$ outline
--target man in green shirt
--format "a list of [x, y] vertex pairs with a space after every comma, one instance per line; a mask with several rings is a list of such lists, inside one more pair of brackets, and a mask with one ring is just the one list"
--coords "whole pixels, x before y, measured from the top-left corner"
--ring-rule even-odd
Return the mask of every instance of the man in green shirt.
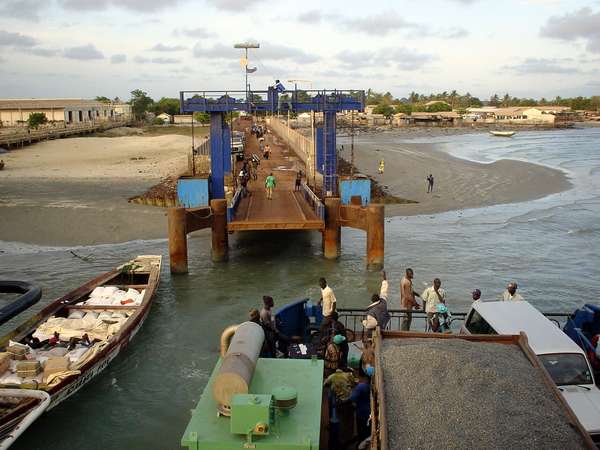
[[265, 182], [265, 186], [267, 195], [267, 199], [272, 199], [272, 197], [273, 191], [276, 185], [276, 180], [272, 173], [270, 173], [270, 175], [266, 178]]

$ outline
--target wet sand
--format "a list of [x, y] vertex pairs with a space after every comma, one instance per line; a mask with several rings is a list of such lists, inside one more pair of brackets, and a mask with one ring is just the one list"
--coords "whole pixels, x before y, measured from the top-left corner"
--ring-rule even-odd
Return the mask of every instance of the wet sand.
[[[454, 157], [430, 144], [416, 143], [393, 143], [389, 136], [372, 135], [358, 138], [355, 147], [355, 164], [361, 172], [371, 176], [385, 186], [390, 194], [403, 198], [420, 202], [415, 204], [386, 204], [386, 216], [429, 214], [532, 200], [569, 189], [572, 185], [566, 174], [562, 171], [532, 163], [513, 160], [501, 160], [488, 164], [474, 162]], [[434, 193], [427, 193], [427, 175], [434, 174]], [[384, 174], [377, 173], [380, 159], [386, 161]], [[349, 152], [346, 147], [342, 157], [349, 160]]]
[[[32, 244], [67, 246], [123, 242], [138, 239], [166, 238], [166, 209], [128, 203], [126, 199], [140, 194], [167, 175], [177, 175], [185, 170], [191, 142], [189, 137], [177, 135], [149, 136], [73, 138], [39, 143], [2, 155], [7, 167], [0, 174], [0, 241], [14, 241]], [[563, 172], [534, 164], [505, 160], [490, 164], [480, 164], [452, 157], [429, 144], [389, 144], [385, 133], [370, 133], [361, 137], [356, 148], [355, 162], [361, 171], [377, 178], [392, 194], [420, 202], [406, 205], [386, 205], [386, 215], [432, 214], [445, 211], [523, 201], [541, 197], [570, 188], [570, 182]], [[427, 194], [425, 179], [428, 173], [435, 173], [434, 194]], [[385, 158], [386, 167], [383, 175], [377, 175], [378, 160]], [[448, 132], [444, 130], [428, 130], [427, 134], [433, 136]]]

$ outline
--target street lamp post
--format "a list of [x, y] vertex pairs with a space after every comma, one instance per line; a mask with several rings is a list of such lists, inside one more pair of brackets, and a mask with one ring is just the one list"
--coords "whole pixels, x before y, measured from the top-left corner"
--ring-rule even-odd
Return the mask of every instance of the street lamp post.
[[249, 90], [248, 81], [248, 49], [252, 48], [256, 49], [260, 48], [260, 44], [251, 42], [245, 42], [239, 43], [234, 45], [234, 48], [241, 49], [245, 49], [245, 68], [244, 66], [245, 74], [245, 84], [246, 100], [248, 100], [248, 94]]

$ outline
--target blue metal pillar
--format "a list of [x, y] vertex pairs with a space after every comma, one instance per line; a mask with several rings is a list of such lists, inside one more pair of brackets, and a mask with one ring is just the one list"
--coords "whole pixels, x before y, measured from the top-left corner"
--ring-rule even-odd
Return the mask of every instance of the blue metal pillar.
[[324, 114], [324, 159], [324, 174], [324, 192], [326, 196], [331, 196], [336, 197], [338, 194], [337, 154], [336, 147], [336, 111], [326, 111]]
[[316, 169], [320, 174], [324, 174], [324, 140], [323, 127], [316, 127], [315, 131], [316, 143]]
[[211, 199], [225, 199], [224, 185], [225, 163], [225, 156], [224, 141], [223, 137], [224, 133], [224, 127], [227, 127], [224, 118], [224, 113], [211, 113], [210, 132], [211, 164]]

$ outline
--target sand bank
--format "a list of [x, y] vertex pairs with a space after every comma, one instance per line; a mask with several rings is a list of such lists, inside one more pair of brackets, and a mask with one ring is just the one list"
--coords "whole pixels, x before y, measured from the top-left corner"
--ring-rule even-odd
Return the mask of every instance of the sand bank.
[[[166, 211], [162, 208], [129, 204], [126, 199], [140, 194], [166, 176], [178, 174], [185, 170], [191, 141], [189, 137], [174, 134], [162, 136], [91, 137], [66, 139], [39, 143], [2, 155], [7, 167], [0, 174], [0, 241], [14, 241], [44, 245], [86, 245], [121, 242], [137, 239], [165, 238], [167, 234]], [[429, 214], [445, 211], [522, 201], [541, 197], [570, 188], [568, 178], [560, 171], [534, 164], [505, 160], [489, 164], [479, 164], [452, 157], [428, 144], [387, 144], [382, 134], [371, 133], [361, 137], [356, 148], [356, 164], [361, 171], [377, 178], [393, 195], [421, 202], [407, 205], [386, 205], [387, 215]], [[435, 174], [435, 192], [427, 195], [425, 178], [430, 172]], [[386, 167], [384, 175], [377, 175], [378, 160], [385, 158]], [[426, 131], [433, 136], [446, 131]]]
[[[386, 216], [428, 214], [531, 200], [569, 189], [571, 184], [565, 172], [536, 164], [512, 160], [501, 160], [488, 164], [483, 164], [454, 157], [445, 152], [436, 149], [436, 145], [411, 143], [392, 143], [387, 139], [378, 140], [376, 136], [360, 137], [355, 147], [355, 164], [360, 171], [371, 176], [385, 186], [392, 195], [420, 202], [416, 204], [386, 205]], [[433, 193], [427, 193], [426, 176], [433, 173], [435, 180]], [[379, 159], [385, 160], [385, 171], [383, 175], [378, 174]]]

